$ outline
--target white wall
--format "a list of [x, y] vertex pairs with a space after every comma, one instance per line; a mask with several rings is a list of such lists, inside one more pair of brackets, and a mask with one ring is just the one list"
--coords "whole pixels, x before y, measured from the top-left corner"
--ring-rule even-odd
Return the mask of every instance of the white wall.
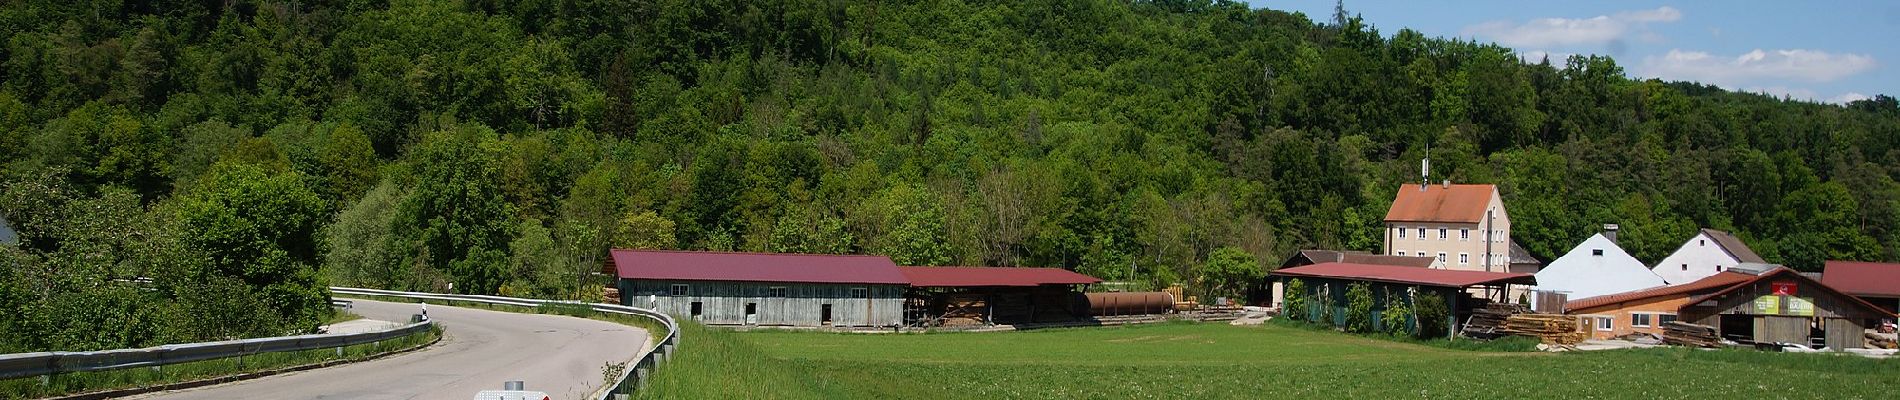
[[[1539, 290], [1568, 292], [1568, 299], [1573, 300], [1650, 288], [1666, 285], [1665, 281], [1642, 263], [1599, 233], [1586, 240], [1561, 257], [1553, 261], [1535, 274], [1538, 284], [1534, 289]], [[1592, 255], [1595, 249], [1603, 250], [1602, 256]]]
[[1719, 273], [1718, 266], [1723, 270], [1737, 266], [1739, 261], [1722, 248], [1713, 238], [1704, 233], [1698, 233], [1670, 255], [1659, 262], [1652, 269], [1654, 273], [1664, 279], [1668, 284], [1673, 285], [1691, 282]]

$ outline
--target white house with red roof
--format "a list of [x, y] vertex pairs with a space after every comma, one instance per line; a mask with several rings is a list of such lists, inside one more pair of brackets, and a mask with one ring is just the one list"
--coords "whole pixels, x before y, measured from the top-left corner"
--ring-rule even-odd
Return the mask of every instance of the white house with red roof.
[[1439, 184], [1406, 184], [1398, 188], [1396, 197], [1384, 219], [1384, 254], [1398, 256], [1421, 256], [1435, 258], [1432, 268], [1457, 270], [1507, 272], [1512, 264], [1510, 219], [1495, 185], [1485, 184], [1453, 184], [1447, 181]]

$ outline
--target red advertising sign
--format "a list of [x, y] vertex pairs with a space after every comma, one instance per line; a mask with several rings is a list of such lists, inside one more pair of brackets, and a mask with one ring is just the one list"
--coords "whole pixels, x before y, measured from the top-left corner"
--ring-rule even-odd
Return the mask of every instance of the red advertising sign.
[[1779, 295], [1796, 295], [1796, 284], [1793, 282], [1771, 282], [1772, 294]]

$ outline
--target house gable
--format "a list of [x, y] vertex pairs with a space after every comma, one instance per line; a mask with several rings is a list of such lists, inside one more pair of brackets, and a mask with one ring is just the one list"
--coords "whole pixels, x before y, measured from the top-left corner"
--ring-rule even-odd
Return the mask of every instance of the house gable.
[[1551, 262], [1536, 274], [1538, 283], [1536, 290], [1566, 292], [1569, 298], [1579, 299], [1664, 286], [1666, 282], [1647, 267], [1600, 233], [1586, 240], [1561, 257]]

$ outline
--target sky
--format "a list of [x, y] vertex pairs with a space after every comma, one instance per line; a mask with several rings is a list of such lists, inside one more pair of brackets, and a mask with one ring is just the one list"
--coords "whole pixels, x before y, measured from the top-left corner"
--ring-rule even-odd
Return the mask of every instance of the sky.
[[[1534, 63], [1547, 54], [1556, 66], [1570, 54], [1610, 55], [1631, 77], [1700, 82], [1730, 89], [1838, 104], [1879, 94], [1900, 97], [1900, 42], [1900, 1], [1815, 2], [1803, 1], [1545, 1], [1539, 0], [1438, 2], [1434, 1], [1346, 0], [1343, 6], [1388, 37], [1406, 27], [1430, 36], [1493, 42], [1513, 49]], [[1318, 21], [1330, 21], [1336, 3], [1331, 0], [1249, 0], [1251, 7], [1301, 12]]]

